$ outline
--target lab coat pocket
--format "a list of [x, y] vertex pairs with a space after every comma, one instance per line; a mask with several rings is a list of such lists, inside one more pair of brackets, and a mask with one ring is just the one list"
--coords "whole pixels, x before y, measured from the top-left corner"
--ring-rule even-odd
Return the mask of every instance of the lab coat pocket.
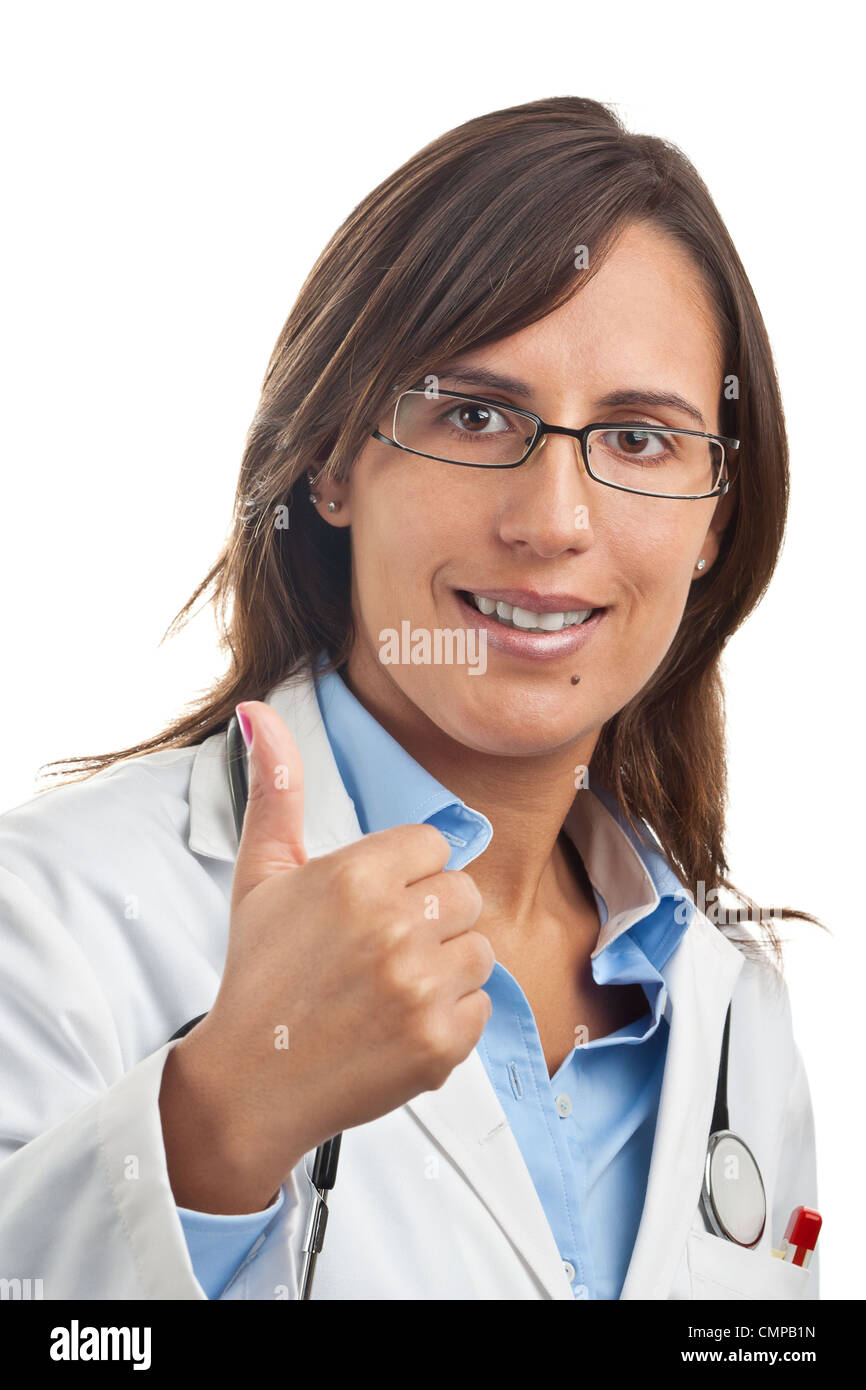
[[707, 1232], [693, 1230], [688, 1237], [688, 1259], [693, 1299], [793, 1300], [805, 1298], [810, 1271], [782, 1260], [770, 1254], [768, 1249], [750, 1250]]

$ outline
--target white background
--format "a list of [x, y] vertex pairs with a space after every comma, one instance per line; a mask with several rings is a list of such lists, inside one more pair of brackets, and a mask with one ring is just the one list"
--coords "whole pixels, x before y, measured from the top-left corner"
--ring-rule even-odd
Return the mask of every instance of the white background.
[[37, 766], [55, 757], [115, 749], [158, 731], [218, 670], [213, 623], [207, 610], [179, 637], [159, 648], [165, 628], [214, 560], [227, 530], [240, 454], [273, 342], [312, 263], [336, 227], [367, 192], [421, 146], [470, 116], [551, 95], [583, 95], [614, 103], [631, 130], [673, 139], [705, 178], [748, 271], [774, 345], [792, 444], [792, 497], [786, 546], [768, 598], [727, 650], [731, 788], [729, 855], [733, 880], [761, 902], [812, 909], [832, 930], [798, 929], [786, 960], [796, 1027], [812, 1087], [818, 1131], [823, 1297], [864, 1297], [860, 1222], [863, 1089], [858, 1023], [864, 956], [860, 887], [863, 503], [862, 221], [855, 203], [862, 168], [861, 61], [851, 6], [619, 4], [596, 15], [574, 2], [429, 7], [370, 3], [352, 9], [267, 3], [30, 3], [3, 9], [0, 75], [3, 126], [2, 313], [2, 565], [5, 734], [0, 809], [30, 797]]

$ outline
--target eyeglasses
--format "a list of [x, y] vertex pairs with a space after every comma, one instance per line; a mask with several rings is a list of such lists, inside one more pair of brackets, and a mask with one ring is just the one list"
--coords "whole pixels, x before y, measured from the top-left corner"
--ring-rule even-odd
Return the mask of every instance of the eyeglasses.
[[739, 439], [690, 430], [658, 428], [639, 421], [599, 422], [575, 429], [548, 424], [534, 413], [462, 393], [412, 388], [399, 394], [394, 408], [391, 438], [375, 429], [372, 437], [413, 454], [461, 466], [502, 469], [518, 467], [528, 459], [539, 442], [547, 434], [562, 434], [578, 440], [587, 474], [601, 484], [632, 493], [670, 498], [695, 499], [725, 495], [736, 476], [731, 453], [739, 448]]

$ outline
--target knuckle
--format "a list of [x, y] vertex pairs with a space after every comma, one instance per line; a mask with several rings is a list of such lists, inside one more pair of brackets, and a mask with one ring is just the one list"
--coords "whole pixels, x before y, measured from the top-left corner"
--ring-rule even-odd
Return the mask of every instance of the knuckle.
[[[446, 863], [450, 854], [450, 846], [441, 831], [427, 821], [419, 825], [413, 827], [413, 831], [421, 842], [425, 851], [434, 856], [438, 852]], [[429, 852], [427, 848], [429, 843]]]
[[411, 1014], [420, 1012], [427, 1005], [433, 990], [433, 983], [428, 977], [413, 970], [403, 951], [387, 950], [380, 955], [380, 980], [388, 996], [399, 1000], [405, 1013]]
[[404, 972], [402, 963], [398, 955], [384, 947], [384, 933], [378, 933], [376, 943], [379, 952], [378, 967], [378, 977], [380, 988], [387, 997], [391, 998], [401, 996], [404, 988]]
[[478, 989], [477, 994], [477, 1003], [474, 997], [473, 1004], [476, 1010], [472, 1030], [472, 1046], [476, 1045], [483, 1033], [492, 1014], [492, 1002], [489, 996], [483, 989]]
[[440, 1022], [429, 1016], [423, 1027], [419, 1031], [416, 1044], [416, 1050], [424, 1077], [430, 1089], [439, 1089], [453, 1069], [453, 1044]]
[[495, 952], [489, 940], [483, 933], [475, 931], [469, 931], [464, 934], [464, 941], [471, 964], [485, 981], [493, 969], [496, 961]]
[[246, 801], [247, 808], [254, 807], [259, 803], [265, 800], [266, 792], [266, 785], [260, 777], [256, 776], [252, 776], [249, 781], [247, 796]]
[[467, 903], [479, 913], [483, 907], [483, 897], [475, 881], [467, 871], [463, 870], [459, 874], [461, 885], [467, 896]]
[[373, 868], [358, 855], [349, 855], [335, 866], [336, 882], [344, 896], [356, 903], [368, 902], [375, 897], [378, 889], [378, 876]]
[[432, 978], [426, 975], [415, 975], [406, 985], [404, 991], [406, 1000], [412, 1012], [417, 1016], [423, 1016], [429, 1009], [436, 995], [436, 983]]
[[483, 906], [483, 901], [480, 893], [474, 881], [465, 871], [456, 871], [447, 876], [453, 880], [453, 892], [455, 896], [455, 908], [473, 920], [477, 919]]
[[416, 828], [428, 839], [431, 846], [439, 847], [447, 845], [445, 838], [440, 830], [429, 822], [424, 822]]
[[382, 920], [376, 922], [374, 935], [375, 949], [386, 972], [390, 971], [396, 979], [405, 979], [401, 948], [404, 944], [409, 933], [407, 925], [397, 916], [387, 916]]

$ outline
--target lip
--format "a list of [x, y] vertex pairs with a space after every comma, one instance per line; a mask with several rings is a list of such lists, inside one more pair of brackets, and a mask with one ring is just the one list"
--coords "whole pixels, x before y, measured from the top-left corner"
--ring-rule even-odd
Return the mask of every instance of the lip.
[[[458, 589], [454, 593], [465, 626], [486, 631], [488, 646], [504, 653], [532, 660], [553, 660], [579, 652], [596, 632], [606, 613], [606, 608], [600, 607], [583, 625], [545, 634], [537, 634], [506, 627], [489, 616], [483, 614], [464, 598]], [[564, 611], [561, 607], [553, 608], [549, 606], [544, 609], [530, 609], [535, 612], [548, 611]], [[489, 591], [490, 598], [498, 597], [503, 591]], [[594, 606], [583, 601], [584, 608]], [[501, 599], [506, 602], [512, 601], [506, 597]], [[504, 591], [515, 594], [522, 591]], [[556, 601], [562, 603], [561, 594]]]
[[491, 590], [469, 590], [467, 587], [466, 592], [471, 592], [495, 601], [500, 601], [537, 613], [580, 611], [605, 607], [597, 602], [571, 594], [555, 593], [538, 593], [534, 591], [517, 589]]

